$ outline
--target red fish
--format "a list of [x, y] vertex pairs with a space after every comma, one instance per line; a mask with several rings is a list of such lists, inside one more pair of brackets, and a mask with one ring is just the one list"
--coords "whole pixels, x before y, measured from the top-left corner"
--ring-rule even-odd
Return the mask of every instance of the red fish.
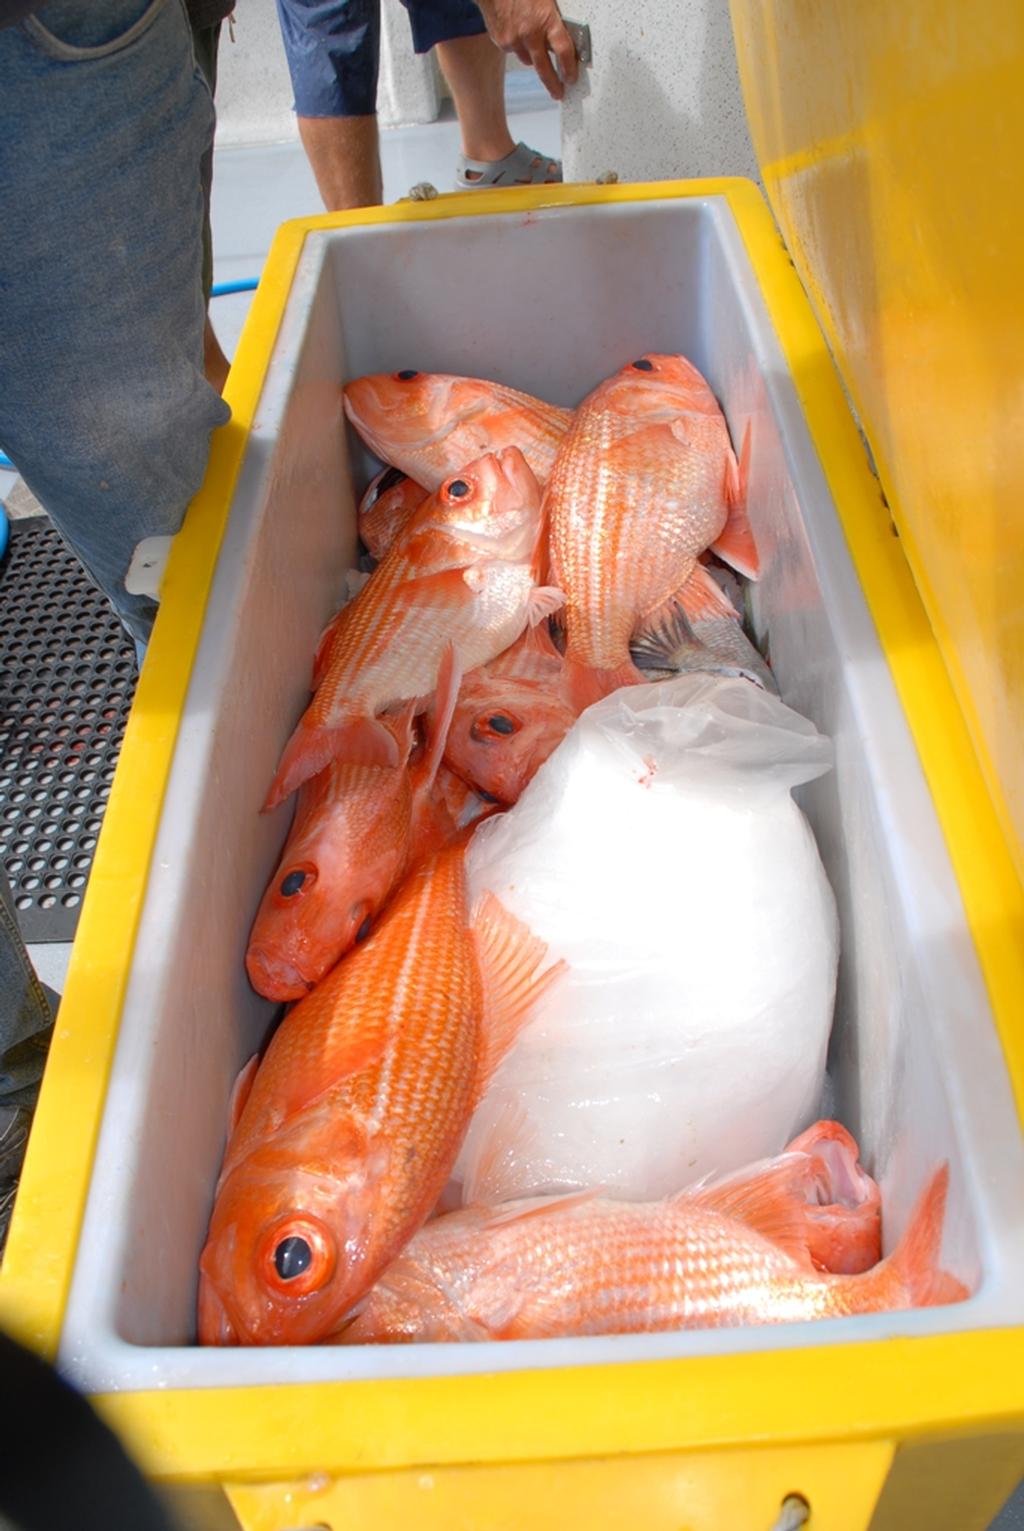
[[395, 373], [362, 376], [344, 388], [344, 407], [349, 420], [373, 452], [433, 491], [447, 478], [481, 456], [513, 445], [521, 450], [541, 485], [547, 480], [559, 444], [568, 427], [572, 414], [505, 385], [480, 379], [443, 374], [422, 373], [409, 369]]
[[445, 748], [445, 762], [472, 786], [504, 806], [514, 804], [536, 772], [569, 731], [579, 712], [567, 695], [565, 664], [543, 623], [525, 632], [518, 642], [497, 658], [464, 677]]
[[549, 520], [552, 579], [566, 592], [566, 658], [573, 697], [581, 707], [618, 687], [642, 680], [630, 656], [630, 638], [678, 600], [692, 620], [734, 612], [698, 557], [709, 547], [753, 579], [760, 565], [745, 511], [745, 472], [734, 457], [724, 416], [703, 376], [682, 356], [649, 355], [638, 359], [600, 385], [580, 406], [558, 453], [544, 501]]
[[270, 809], [334, 759], [396, 767], [400, 758], [394, 736], [377, 716], [412, 699], [424, 707], [435, 689], [441, 657], [448, 644], [453, 644], [460, 670], [472, 668], [501, 652], [530, 624], [541, 620], [562, 605], [561, 592], [537, 584], [541, 524], [539, 489], [521, 452], [511, 447], [467, 466], [419, 507], [405, 531], [357, 595], [333, 621], [321, 642], [316, 669], [317, 691], [285, 749], [265, 806]]
[[200, 1267], [198, 1323], [200, 1341], [209, 1344], [307, 1344], [328, 1338], [430, 1214], [450, 1172], [476, 1100], [538, 999], [563, 970], [560, 964], [539, 973], [546, 949], [489, 894], [469, 916], [462, 840], [432, 858], [409, 878], [374, 932], [283, 1020], [260, 1064], [254, 1059], [241, 1074], [231, 1106], [232, 1125]]
[[389, 467], [375, 477], [365, 492], [358, 509], [358, 528], [360, 537], [370, 556], [378, 561], [386, 554], [407, 524], [413, 513], [428, 496], [428, 492], [424, 487], [394, 468]]
[[964, 1285], [938, 1268], [949, 1171], [938, 1170], [918, 1203], [902, 1241], [891, 1256], [864, 1274], [838, 1275], [815, 1271], [808, 1256], [803, 1208], [783, 1181], [762, 1177], [740, 1205], [733, 1185], [719, 1208], [714, 1187], [654, 1203], [611, 1202], [589, 1192], [509, 1203], [495, 1208], [473, 1207], [436, 1219], [420, 1231], [375, 1287], [358, 1316], [340, 1337], [345, 1344], [522, 1339], [784, 1323], [955, 1302], [969, 1295]]
[[335, 762], [301, 788], [295, 819], [278, 866], [266, 889], [251, 934], [245, 965], [255, 991], [278, 1002], [302, 998], [356, 943], [364, 939], [401, 879], [419, 862], [454, 836], [458, 826], [434, 791], [442, 752], [455, 701], [454, 670], [450, 655], [442, 666], [434, 728], [428, 745], [413, 753], [413, 724], [410, 710], [393, 723], [403, 759], [409, 763], [397, 770]]

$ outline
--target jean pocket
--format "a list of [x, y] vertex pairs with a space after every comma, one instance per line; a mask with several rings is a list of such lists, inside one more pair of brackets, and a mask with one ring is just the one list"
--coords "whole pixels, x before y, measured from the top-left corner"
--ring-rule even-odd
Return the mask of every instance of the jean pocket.
[[[47, 24], [43, 23], [38, 16], [30, 16], [23, 23], [25, 30], [39, 48], [54, 58], [65, 62], [99, 60], [122, 51], [138, 41], [149, 29], [171, 0], [150, 0], [140, 6], [140, 0], [123, 0], [119, 6], [82, 4], [82, 0], [53, 0], [41, 8]], [[113, 35], [103, 35], [93, 42], [84, 40], [95, 33], [102, 20], [101, 33], [107, 33], [113, 26]], [[110, 14], [115, 9], [123, 14], [118, 19]]]

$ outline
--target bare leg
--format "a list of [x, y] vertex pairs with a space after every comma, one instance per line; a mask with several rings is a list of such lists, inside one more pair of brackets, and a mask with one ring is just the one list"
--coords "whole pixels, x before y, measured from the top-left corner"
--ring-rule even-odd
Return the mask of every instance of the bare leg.
[[230, 364], [220, 345], [207, 314], [204, 330], [204, 371], [207, 381], [222, 394], [229, 371]]
[[[496, 162], [510, 154], [516, 146], [509, 130], [504, 96], [505, 58], [486, 33], [437, 44], [438, 58], [452, 94], [461, 129], [463, 150], [467, 158], [484, 162]], [[551, 161], [547, 168], [552, 174], [557, 167]], [[470, 171], [468, 179], [479, 178]]]
[[377, 122], [376, 115], [353, 117], [297, 118], [301, 139], [313, 170], [324, 205], [328, 211], [340, 211], [382, 203], [382, 190]]

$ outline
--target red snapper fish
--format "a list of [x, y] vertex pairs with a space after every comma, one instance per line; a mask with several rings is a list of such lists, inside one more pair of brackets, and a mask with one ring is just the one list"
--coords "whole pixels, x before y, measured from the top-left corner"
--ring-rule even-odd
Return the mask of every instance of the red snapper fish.
[[514, 445], [522, 451], [539, 483], [544, 484], [573, 414], [505, 385], [480, 379], [406, 369], [395, 373], [365, 375], [344, 387], [344, 409], [356, 431], [382, 462], [390, 463], [433, 492], [443, 481], [483, 455]]
[[489, 894], [468, 910], [463, 837], [412, 873], [374, 932], [285, 1017], [261, 1062], [254, 1058], [239, 1077], [230, 1108], [231, 1128], [200, 1266], [197, 1331], [203, 1344], [310, 1344], [330, 1337], [427, 1218], [448, 1178], [475, 1103], [536, 1003], [565, 968], [561, 963], [541, 971], [546, 949]]
[[566, 657], [572, 694], [580, 706], [642, 678], [630, 656], [630, 639], [678, 600], [692, 621], [735, 612], [698, 557], [709, 547], [751, 579], [759, 574], [759, 560], [745, 511], [745, 471], [735, 459], [724, 416], [705, 379], [684, 357], [652, 354], [639, 358], [602, 383], [579, 407], [559, 450], [544, 500], [549, 523], [552, 578], [565, 592]]
[[808, 1253], [804, 1205], [793, 1196], [786, 1165], [738, 1186], [731, 1181], [649, 1204], [612, 1201], [590, 1192], [512, 1202], [493, 1208], [474, 1206], [438, 1218], [422, 1229], [380, 1280], [340, 1339], [344, 1344], [528, 1339], [785, 1323], [956, 1302], [968, 1296], [966, 1287], [938, 1267], [949, 1171], [943, 1166], [927, 1186], [893, 1255], [862, 1274], [833, 1274], [815, 1269]]
[[378, 716], [411, 700], [424, 709], [436, 687], [441, 658], [452, 644], [459, 672], [476, 667], [506, 649], [528, 625], [538, 623], [562, 605], [562, 592], [537, 583], [542, 528], [538, 485], [519, 449], [511, 447], [467, 465], [418, 508], [405, 530], [353, 600], [336, 617], [323, 635], [314, 670], [315, 694], [284, 751], [265, 805], [269, 810], [335, 759], [358, 764], [398, 766], [400, 754], [394, 736]]
[[302, 999], [353, 946], [365, 939], [394, 890], [413, 867], [453, 837], [460, 826], [436, 788], [441, 756], [456, 699], [451, 655], [442, 665], [432, 737], [422, 746], [416, 747], [411, 709], [390, 722], [399, 745], [404, 765], [395, 770], [336, 761], [300, 788], [296, 815], [278, 865], [263, 896], [250, 937], [245, 963], [254, 990], [272, 1001]]
[[465, 781], [504, 807], [515, 803], [535, 773], [562, 740], [579, 714], [568, 694], [564, 661], [551, 639], [545, 623], [527, 630], [505, 653], [464, 677], [447, 738], [444, 761]]

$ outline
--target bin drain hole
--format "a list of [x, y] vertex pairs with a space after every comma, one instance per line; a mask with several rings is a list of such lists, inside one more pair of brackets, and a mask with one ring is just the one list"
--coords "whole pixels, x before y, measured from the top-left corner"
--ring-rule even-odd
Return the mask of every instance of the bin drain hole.
[[798, 1531], [807, 1524], [810, 1518], [810, 1504], [804, 1496], [798, 1493], [786, 1494], [782, 1503], [779, 1514], [769, 1531]]

